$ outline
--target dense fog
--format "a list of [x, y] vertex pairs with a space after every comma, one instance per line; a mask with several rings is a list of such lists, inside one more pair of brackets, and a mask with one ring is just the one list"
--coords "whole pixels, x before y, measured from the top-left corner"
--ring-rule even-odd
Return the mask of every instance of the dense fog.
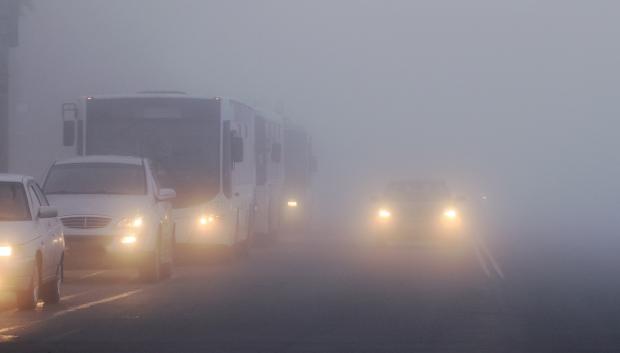
[[617, 155], [620, 105], [618, 98], [620, 49], [617, 40], [619, 3], [612, 1], [398, 1], [281, 1], [40, 0], [24, 11], [21, 21], [20, 46], [12, 52], [11, 170], [41, 177], [46, 167], [54, 160], [70, 153], [61, 148], [60, 104], [84, 95], [132, 93], [143, 90], [179, 90], [198, 95], [236, 97], [260, 108], [281, 111], [292, 119], [306, 124], [314, 137], [319, 170], [315, 183], [319, 208], [331, 221], [353, 214], [378, 193], [387, 180], [414, 177], [434, 177], [446, 179], [457, 194], [466, 196], [474, 205], [482, 195], [487, 195], [487, 207], [505, 228], [534, 231], [578, 229], [604, 234], [619, 227], [617, 215], [620, 166]]

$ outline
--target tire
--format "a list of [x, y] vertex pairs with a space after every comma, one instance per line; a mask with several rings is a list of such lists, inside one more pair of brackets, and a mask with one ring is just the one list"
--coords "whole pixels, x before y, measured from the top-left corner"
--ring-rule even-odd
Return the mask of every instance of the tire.
[[21, 291], [17, 293], [17, 308], [22, 311], [29, 310], [33, 310], [36, 306], [39, 300], [39, 296], [41, 279], [38, 262], [37, 261], [34, 265], [33, 271], [28, 289]]
[[169, 257], [168, 262], [165, 263], [160, 266], [162, 266], [161, 271], [161, 278], [166, 279], [171, 278], [173, 274], [174, 270], [174, 265], [176, 260], [175, 257], [175, 251], [176, 243], [175, 238], [173, 233], [171, 237], [171, 241], [170, 242], [168, 251]]
[[141, 279], [148, 283], [155, 283], [159, 281], [162, 277], [161, 251], [161, 246], [162, 245], [158, 244], [156, 250], [151, 254], [147, 255], [144, 262], [139, 270]]
[[57, 268], [56, 276], [53, 281], [45, 284], [41, 287], [41, 297], [43, 301], [47, 304], [55, 304], [60, 301], [61, 293], [62, 279], [63, 281], [64, 265], [62, 259]]

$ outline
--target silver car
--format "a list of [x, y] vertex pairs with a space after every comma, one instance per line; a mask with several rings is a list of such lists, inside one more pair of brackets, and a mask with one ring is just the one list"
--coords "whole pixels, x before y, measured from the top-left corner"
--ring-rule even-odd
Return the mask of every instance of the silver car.
[[15, 292], [17, 299], [17, 305], [20, 310], [34, 309], [41, 298], [46, 303], [57, 303], [60, 299], [61, 284], [63, 277], [64, 241], [62, 225], [58, 219], [56, 209], [50, 207], [48, 201], [37, 183], [28, 176], [0, 174], [0, 290]]

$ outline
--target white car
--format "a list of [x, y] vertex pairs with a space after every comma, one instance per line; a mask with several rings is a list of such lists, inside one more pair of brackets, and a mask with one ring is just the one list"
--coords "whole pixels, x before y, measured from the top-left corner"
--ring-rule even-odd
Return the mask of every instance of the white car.
[[149, 161], [143, 158], [116, 156], [87, 156], [73, 158], [56, 162], [48, 171], [44, 186], [44, 190], [50, 201], [58, 210], [65, 232], [67, 261], [86, 267], [136, 267], [144, 280], [154, 282], [170, 275], [172, 270], [174, 247], [174, 223], [171, 216], [171, 206], [169, 201], [176, 196], [175, 190], [160, 188]]
[[17, 175], [0, 174], [0, 290], [16, 292], [18, 308], [22, 310], [34, 309], [40, 298], [46, 303], [57, 303], [60, 299], [61, 284], [63, 277], [63, 262], [64, 246], [63, 229], [57, 217], [57, 210], [49, 206], [45, 196], [35, 181], [29, 177]]

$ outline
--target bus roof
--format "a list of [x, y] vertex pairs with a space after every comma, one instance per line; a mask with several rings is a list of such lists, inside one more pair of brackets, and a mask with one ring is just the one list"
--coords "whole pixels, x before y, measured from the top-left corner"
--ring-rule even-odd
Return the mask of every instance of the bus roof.
[[72, 164], [83, 163], [117, 163], [121, 164], [142, 165], [144, 159], [140, 157], [127, 156], [111, 155], [90, 155], [92, 156], [71, 157], [73, 158], [64, 159], [56, 162], [56, 165]]

